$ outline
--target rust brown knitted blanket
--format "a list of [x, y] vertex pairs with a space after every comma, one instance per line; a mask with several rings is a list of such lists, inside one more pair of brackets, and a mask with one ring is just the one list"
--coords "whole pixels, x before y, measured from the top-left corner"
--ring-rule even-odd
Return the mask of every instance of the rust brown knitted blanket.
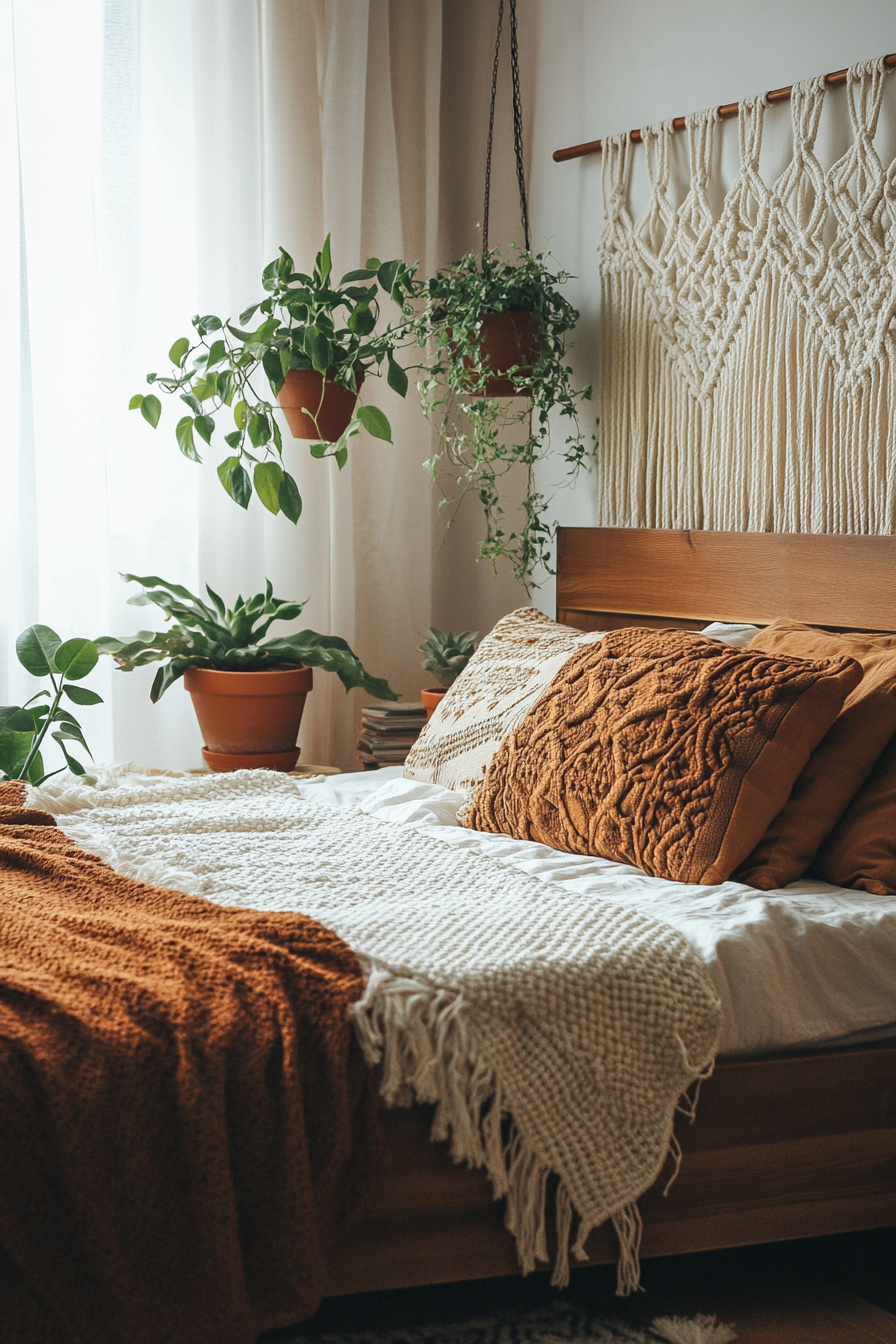
[[354, 1211], [379, 1148], [374, 1089], [351, 1032], [347, 1009], [363, 992], [361, 969], [347, 944], [316, 921], [301, 915], [226, 909], [192, 896], [131, 881], [68, 841], [48, 814], [21, 810], [22, 786], [5, 783], [0, 793], [0, 1338], [10, 1344], [247, 1344], [262, 1330], [307, 1318], [325, 1292], [327, 1247]]

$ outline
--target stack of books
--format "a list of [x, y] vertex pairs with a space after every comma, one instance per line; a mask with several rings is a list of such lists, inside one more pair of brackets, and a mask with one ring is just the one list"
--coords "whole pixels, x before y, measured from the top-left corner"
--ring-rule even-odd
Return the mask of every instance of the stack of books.
[[397, 702], [362, 708], [362, 725], [357, 747], [359, 758], [364, 769], [377, 769], [382, 765], [403, 764], [426, 721], [426, 711], [420, 702]]

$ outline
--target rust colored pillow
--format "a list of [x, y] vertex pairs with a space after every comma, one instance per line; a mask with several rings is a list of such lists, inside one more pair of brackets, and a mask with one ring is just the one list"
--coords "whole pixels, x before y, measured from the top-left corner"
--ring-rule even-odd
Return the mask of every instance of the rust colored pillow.
[[789, 620], [777, 620], [753, 639], [749, 647], [773, 656], [787, 655], [815, 660], [844, 655], [858, 660], [864, 670], [861, 682], [850, 694], [839, 717], [814, 752], [795, 783], [788, 801], [736, 875], [737, 879], [762, 890], [777, 889], [800, 877], [811, 865], [819, 849], [869, 775], [896, 728], [896, 635], [827, 633]]
[[473, 799], [464, 822], [467, 827], [535, 840], [569, 852], [601, 855], [633, 864], [653, 875], [689, 883], [712, 884], [724, 881], [751, 851], [787, 798], [793, 783], [861, 676], [861, 666], [844, 656], [812, 662], [733, 648], [688, 632], [629, 628], [608, 633], [602, 640], [573, 654], [517, 728], [504, 739]]
[[838, 886], [863, 890], [880, 895], [896, 895], [896, 738], [894, 738], [879, 759], [871, 775], [823, 845], [813, 865], [813, 873]]

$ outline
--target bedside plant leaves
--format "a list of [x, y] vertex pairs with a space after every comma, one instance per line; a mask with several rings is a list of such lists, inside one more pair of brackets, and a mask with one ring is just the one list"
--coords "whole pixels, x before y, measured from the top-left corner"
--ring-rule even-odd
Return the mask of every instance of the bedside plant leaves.
[[44, 625], [33, 625], [20, 634], [16, 642], [16, 652], [19, 661], [24, 668], [35, 677], [47, 676], [56, 671], [54, 657], [62, 642], [59, 636], [50, 628]]
[[71, 639], [61, 644], [56, 651], [54, 659], [55, 669], [71, 680], [81, 680], [96, 666], [98, 655], [96, 647], [92, 641], [84, 639]]
[[24, 779], [37, 786], [51, 776], [45, 773], [40, 747], [52, 725], [58, 725], [53, 734], [72, 773], [83, 774], [85, 769], [68, 751], [65, 742], [75, 742], [90, 753], [81, 728], [71, 711], [61, 704], [63, 693], [76, 704], [91, 705], [102, 703], [102, 698], [96, 692], [66, 684], [66, 678], [80, 680], [91, 672], [98, 661], [98, 648], [94, 641], [79, 637], [62, 642], [56, 632], [46, 626], [34, 625], [21, 633], [16, 642], [17, 655], [22, 666], [35, 677], [49, 677], [52, 689], [38, 691], [25, 706], [0, 707], [0, 779]]

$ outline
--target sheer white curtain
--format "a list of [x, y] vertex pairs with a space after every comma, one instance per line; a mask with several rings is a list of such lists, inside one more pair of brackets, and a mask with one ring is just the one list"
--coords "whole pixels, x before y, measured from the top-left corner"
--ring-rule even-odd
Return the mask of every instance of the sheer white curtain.
[[[216, 449], [201, 470], [179, 457], [170, 402], [155, 434], [126, 404], [197, 310], [228, 316], [257, 298], [261, 268], [282, 243], [306, 269], [329, 230], [337, 274], [356, 267], [370, 254], [436, 263], [442, 14], [438, 0], [82, 0], [0, 0], [0, 301], [4, 313], [0, 381], [3, 524], [0, 533], [0, 704], [33, 691], [13, 656], [15, 634], [37, 620], [69, 635], [126, 634], [147, 623], [148, 612], [130, 609], [117, 571], [159, 574], [193, 587], [207, 581], [228, 597], [272, 580], [279, 596], [310, 599], [300, 624], [346, 636], [369, 668], [410, 696], [423, 684], [414, 649], [431, 613], [431, 489], [420, 464], [429, 456], [429, 434], [416, 404], [373, 390], [392, 420], [395, 445], [361, 441], [343, 474], [309, 458], [307, 445], [289, 440], [286, 452], [306, 505], [298, 528], [252, 503], [246, 515], [226, 497], [215, 477]], [[177, 686], [154, 708], [148, 698], [151, 668], [124, 676], [106, 660], [90, 681], [108, 700], [82, 717], [95, 757], [177, 768], [199, 765], [199, 737], [186, 694]], [[303, 759], [353, 766], [354, 705], [334, 678], [318, 674], [302, 733]]]

